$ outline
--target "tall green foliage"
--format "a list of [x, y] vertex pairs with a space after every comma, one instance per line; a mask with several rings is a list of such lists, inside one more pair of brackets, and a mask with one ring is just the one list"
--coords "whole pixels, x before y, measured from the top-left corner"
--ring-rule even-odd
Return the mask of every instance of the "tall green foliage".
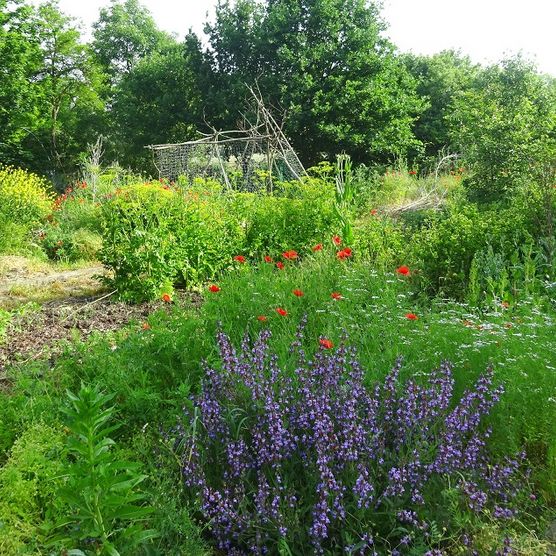
[[264, 98], [288, 111], [287, 130], [304, 161], [315, 162], [323, 155], [333, 156], [345, 149], [357, 160], [383, 160], [395, 153], [403, 154], [416, 143], [411, 131], [411, 124], [421, 109], [421, 103], [415, 92], [415, 83], [396, 56], [394, 46], [382, 36], [385, 27], [376, 4], [358, 0], [271, 0], [261, 3], [251, 0], [241, 0], [233, 5], [229, 0], [218, 4], [215, 24], [207, 26], [214, 59], [214, 67], [221, 87], [230, 93], [221, 100], [229, 105], [220, 109], [220, 114], [234, 119], [235, 113], [223, 109], [237, 104], [244, 94], [243, 83], [251, 85], [257, 80]]
[[467, 181], [469, 187], [477, 197], [488, 200], [505, 198], [540, 178], [539, 171], [556, 158], [556, 80], [538, 74], [533, 66], [518, 56], [490, 67], [478, 74], [470, 90], [459, 95], [455, 102], [455, 110], [451, 116], [452, 136], [455, 143], [460, 149], [471, 172], [471, 176]]

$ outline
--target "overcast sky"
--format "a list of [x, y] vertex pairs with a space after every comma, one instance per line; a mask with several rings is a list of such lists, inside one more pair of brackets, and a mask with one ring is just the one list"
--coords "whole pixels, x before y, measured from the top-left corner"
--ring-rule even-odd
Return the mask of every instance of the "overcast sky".
[[[556, 0], [384, 0], [383, 16], [389, 24], [388, 34], [393, 42], [403, 51], [430, 54], [449, 48], [460, 49], [475, 61], [484, 63], [495, 62], [508, 55], [521, 51], [537, 62], [539, 69], [556, 76]], [[201, 34], [207, 14], [212, 14], [217, 0], [142, 0], [142, 4], [151, 11], [160, 28], [183, 36], [190, 27]], [[97, 19], [99, 8], [110, 4], [109, 0], [58, 0], [63, 11], [82, 20], [85, 30]]]

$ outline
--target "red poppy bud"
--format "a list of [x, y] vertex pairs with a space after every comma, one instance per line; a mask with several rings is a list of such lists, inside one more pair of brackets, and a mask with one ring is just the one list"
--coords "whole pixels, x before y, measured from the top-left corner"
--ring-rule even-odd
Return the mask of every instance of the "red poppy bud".
[[276, 307], [276, 311], [279, 315], [283, 316], [287, 316], [288, 312], [284, 309], [279, 307], [277, 309]]
[[333, 240], [334, 244], [338, 246], [341, 245], [342, 241], [342, 239], [338, 236], [336, 235], [332, 237], [332, 242]]
[[323, 249], [323, 245], [320, 243], [319, 243], [312, 248], [313, 252], [321, 251]]
[[301, 290], [299, 289], [295, 289], [292, 291], [293, 295], [294, 295], [298, 297], [302, 297], [304, 294], [305, 293]]
[[265, 322], [267, 321], [267, 317], [263, 315], [261, 315], [257, 317], [257, 320], [261, 322]]
[[337, 300], [341, 300], [343, 297], [341, 293], [337, 292], [332, 292], [331, 297], [332, 299]]
[[280, 261], [276, 263], [276, 267], [280, 270], [284, 269], [285, 266], [283, 262]]
[[221, 288], [218, 286], [214, 284], [210, 285], [209, 288], [208, 288], [210, 292], [215, 293], [219, 292]]
[[272, 257], [271, 257], [267, 255], [267, 256], [264, 257], [264, 261], [267, 263], [272, 263], [273, 261]]

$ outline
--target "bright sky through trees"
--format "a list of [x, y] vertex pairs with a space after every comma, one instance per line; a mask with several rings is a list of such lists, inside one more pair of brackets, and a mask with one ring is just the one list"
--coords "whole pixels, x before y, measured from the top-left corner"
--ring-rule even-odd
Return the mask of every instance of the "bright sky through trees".
[[[390, 25], [389, 36], [402, 51], [430, 54], [449, 48], [460, 49], [478, 62], [494, 62], [509, 54], [521, 51], [536, 61], [540, 71], [556, 75], [556, 32], [553, 27], [556, 20], [556, 0], [465, 0], [384, 0], [384, 16]], [[161, 28], [182, 36], [190, 27], [201, 34], [207, 13], [212, 13], [217, 0], [142, 0], [142, 4], [148, 8]], [[82, 20], [87, 31], [91, 23], [97, 19], [99, 8], [109, 4], [109, 0], [60, 0], [59, 5], [63, 11]]]

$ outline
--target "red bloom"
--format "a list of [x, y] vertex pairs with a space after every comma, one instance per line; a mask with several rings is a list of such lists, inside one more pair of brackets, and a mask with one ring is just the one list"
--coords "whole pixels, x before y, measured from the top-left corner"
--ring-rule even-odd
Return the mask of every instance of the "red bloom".
[[278, 307], [277, 309], [276, 307], [276, 311], [279, 315], [283, 316], [287, 316], [288, 313], [287, 312], [285, 309]]
[[209, 288], [208, 288], [210, 292], [215, 293], [219, 292], [221, 288], [218, 286], [214, 284], [210, 285]]
[[264, 257], [264, 261], [267, 263], [272, 263], [273, 261], [272, 257], [271, 257], [267, 255], [267, 256]]
[[378, 210], [376, 209], [372, 209], [370, 212], [371, 215], [376, 216], [378, 214]]
[[332, 241], [333, 241], [335, 245], [339, 246], [342, 242], [342, 239], [338, 236], [336, 235], [332, 237]]
[[263, 322], [267, 321], [267, 317], [263, 315], [259, 315], [257, 318], [258, 321]]
[[323, 245], [320, 243], [319, 243], [312, 248], [313, 252], [321, 251], [323, 249]]
[[298, 253], [294, 250], [289, 250], [283, 253], [282, 254], [283, 258], [287, 259], [288, 260], [294, 260], [298, 257]]
[[246, 262], [246, 258], [245, 257], [241, 255], [238, 255], [234, 257], [234, 260], [242, 264], [244, 264]]
[[332, 292], [331, 297], [332, 299], [337, 300], [341, 300], [343, 297], [341, 293], [337, 292]]
[[409, 267], [403, 265], [399, 267], [396, 270], [397, 273], [404, 276], [409, 276], [411, 273]]
[[347, 247], [342, 250], [338, 252], [337, 253], [337, 257], [341, 260], [351, 257], [352, 253], [352, 250], [349, 248]]
[[408, 313], [404, 316], [409, 320], [417, 320], [418, 318], [418, 316], [416, 314], [412, 313]]
[[416, 175], [417, 173], [418, 172], [414, 170], [410, 170], [409, 173], [411, 175]]
[[148, 322], [143, 322], [142, 325], [142, 329], [145, 330], [149, 330], [151, 328]]
[[299, 289], [295, 289], [292, 291], [293, 295], [294, 295], [298, 297], [302, 297], [304, 294], [305, 293], [301, 290]]
[[285, 266], [283, 262], [280, 261], [276, 263], [276, 267], [280, 270], [284, 269]]
[[502, 301], [501, 304], [502, 307], [506, 309], [509, 308], [510, 305], [508, 301]]
[[319, 341], [320, 345], [325, 349], [331, 349], [333, 348], [333, 344], [331, 340], [325, 338], [321, 338]]
[[167, 303], [168, 303], [172, 301], [170, 294], [166, 293], [165, 292], [162, 296], [162, 300]]

